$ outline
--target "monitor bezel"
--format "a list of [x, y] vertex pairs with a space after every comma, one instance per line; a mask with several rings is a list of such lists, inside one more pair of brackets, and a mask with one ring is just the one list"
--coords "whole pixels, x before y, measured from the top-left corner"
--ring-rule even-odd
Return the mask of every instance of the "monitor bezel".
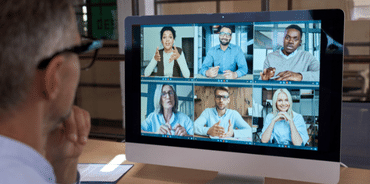
[[322, 46], [326, 43], [326, 37], [322, 33], [321, 40], [322, 45], [321, 50], [320, 74], [319, 121], [319, 146], [317, 151], [271, 147], [225, 143], [200, 141], [180, 139], [171, 139], [167, 138], [142, 136], [140, 129], [140, 113], [141, 109], [140, 104], [141, 82], [140, 67], [140, 63], [137, 58], [140, 58], [140, 30], [136, 30], [142, 25], [159, 25], [168, 24], [172, 25], [183, 24], [225, 24], [235, 22], [267, 22], [320, 20], [322, 25], [322, 29], [327, 35], [337, 38], [337, 42], [343, 44], [344, 22], [344, 15], [342, 10], [334, 9], [336, 10], [309, 10], [266, 12], [233, 13], [221, 14], [174, 15], [144, 16], [132, 16], [125, 19], [125, 102], [126, 142], [187, 148], [212, 150], [264, 155], [319, 160], [336, 162], [340, 162], [341, 109], [342, 91], [343, 54], [333, 54], [326, 52], [326, 46]]

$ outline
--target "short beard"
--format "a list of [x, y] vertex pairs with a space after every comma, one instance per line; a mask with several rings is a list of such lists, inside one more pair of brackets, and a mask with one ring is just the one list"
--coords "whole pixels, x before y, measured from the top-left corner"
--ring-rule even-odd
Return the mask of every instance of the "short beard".
[[229, 41], [225, 43], [222, 42], [220, 38], [220, 44], [224, 46], [226, 46], [231, 42]]
[[216, 109], [219, 110], [223, 110], [227, 108], [225, 107], [222, 109], [218, 107], [220, 106], [216, 105]]

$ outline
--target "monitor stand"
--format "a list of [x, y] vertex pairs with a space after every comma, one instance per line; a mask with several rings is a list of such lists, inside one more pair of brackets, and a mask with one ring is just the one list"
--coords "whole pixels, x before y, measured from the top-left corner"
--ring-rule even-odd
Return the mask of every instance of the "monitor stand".
[[264, 177], [256, 176], [251, 176], [233, 175], [227, 174], [218, 172], [218, 175], [211, 181], [206, 184], [223, 184], [227, 183], [240, 184], [264, 184]]

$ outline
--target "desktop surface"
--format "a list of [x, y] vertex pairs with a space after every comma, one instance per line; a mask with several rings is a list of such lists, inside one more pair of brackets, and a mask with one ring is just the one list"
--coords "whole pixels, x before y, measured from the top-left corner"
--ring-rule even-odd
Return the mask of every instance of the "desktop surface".
[[[121, 164], [134, 164], [134, 167], [119, 180], [117, 184], [139, 184], [153, 183], [170, 184], [181, 183], [204, 184], [212, 180], [217, 176], [217, 172], [201, 170], [180, 168], [164, 166], [160, 166], [149, 164], [137, 163], [126, 161]], [[116, 155], [125, 153], [125, 143], [89, 139], [87, 144], [84, 149], [82, 155], [80, 156], [79, 163], [107, 163], [113, 159]], [[339, 183], [347, 184], [348, 183], [370, 183], [370, 170], [351, 168], [340, 168], [340, 179]], [[265, 178], [265, 184], [285, 184], [308, 183], [306, 182], [302, 182], [269, 178]]]

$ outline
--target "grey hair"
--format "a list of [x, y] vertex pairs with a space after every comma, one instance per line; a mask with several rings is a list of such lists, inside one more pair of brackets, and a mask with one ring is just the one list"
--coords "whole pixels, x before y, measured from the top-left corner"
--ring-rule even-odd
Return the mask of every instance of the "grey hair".
[[277, 89], [274, 94], [273, 96], [272, 103], [273, 112], [272, 112], [275, 117], [278, 113], [278, 110], [276, 106], [277, 99], [279, 94], [282, 93], [286, 94], [287, 95], [290, 106], [287, 112], [291, 117], [292, 119], [293, 117], [293, 109], [292, 111], [293, 105], [292, 98], [290, 92], [286, 89], [282, 88], [284, 89]]
[[[71, 1], [67, 0], [0, 0], [0, 31], [1, 35], [0, 42], [0, 113], [6, 112], [14, 108], [24, 100], [32, 83], [37, 68], [38, 62], [67, 47], [71, 47], [75, 41], [77, 30], [76, 25], [72, 24], [74, 18]], [[76, 32], [72, 32], [75, 28]]]
[[177, 113], [178, 109], [178, 99], [177, 94], [175, 90], [174, 86], [167, 84], [158, 84], [155, 91], [154, 100], [154, 108], [155, 108], [154, 112], [158, 114], [163, 114], [163, 107], [161, 103], [161, 95], [163, 87], [166, 86], [166, 85], [171, 87], [174, 93], [175, 104], [174, 105], [172, 109], [173, 114], [174, 113]]

